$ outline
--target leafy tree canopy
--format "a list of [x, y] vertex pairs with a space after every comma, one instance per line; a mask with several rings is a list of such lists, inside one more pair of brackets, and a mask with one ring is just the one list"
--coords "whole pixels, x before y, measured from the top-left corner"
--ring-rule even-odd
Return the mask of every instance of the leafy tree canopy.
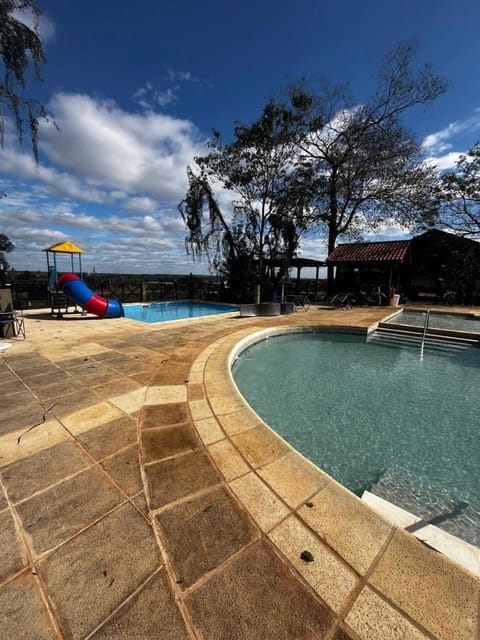
[[[48, 118], [44, 107], [39, 101], [20, 95], [25, 88], [27, 71], [31, 68], [36, 78], [40, 80], [40, 67], [46, 61], [38, 30], [41, 11], [31, 0], [0, 0], [0, 57], [3, 64], [3, 77], [0, 81], [0, 145], [4, 146], [5, 120], [7, 113], [12, 113], [20, 143], [28, 130], [35, 162], [38, 166], [38, 127], [40, 118]], [[35, 22], [31, 28], [16, 18], [14, 14], [19, 11], [31, 13]]]
[[0, 233], [0, 262], [3, 266], [3, 270], [8, 270], [9, 264], [6, 258], [5, 254], [10, 252], [14, 250], [15, 246], [6, 235]]
[[[434, 74], [429, 64], [415, 72], [416, 47], [411, 43], [402, 43], [386, 57], [380, 70], [377, 90], [364, 105], [355, 104], [346, 86], [325, 85], [321, 94], [317, 95], [300, 83], [290, 89], [289, 101], [284, 106], [296, 123], [297, 168], [305, 174], [305, 182], [310, 184], [311, 222], [325, 228], [328, 239], [328, 254], [334, 249], [337, 239], [341, 236], [359, 238], [365, 230], [378, 228], [381, 224], [392, 220], [409, 225], [428, 225], [434, 219], [435, 207], [434, 193], [437, 177], [436, 171], [422, 161], [420, 146], [412, 133], [402, 123], [401, 116], [411, 108], [431, 102], [446, 89], [446, 81]], [[333, 270], [329, 271], [329, 283], [333, 281]]]
[[[446, 90], [446, 82], [427, 65], [417, 70], [416, 47], [411, 43], [402, 43], [385, 58], [380, 69], [377, 89], [363, 105], [355, 103], [346, 86], [324, 85], [319, 95], [299, 82], [289, 90], [287, 99], [270, 101], [257, 122], [250, 126], [237, 125], [234, 130], [235, 140], [229, 144], [223, 143], [219, 134], [215, 132], [210, 155], [196, 159], [196, 171], [189, 170], [190, 189], [180, 208], [190, 234], [186, 241], [198, 252], [213, 253], [216, 257], [249, 255], [260, 263], [259, 278], [263, 274], [262, 259], [284, 255], [286, 263], [294, 256], [302, 233], [320, 228], [328, 237], [328, 253], [332, 252], [339, 236], [360, 237], [363, 232], [392, 221], [409, 226], [429, 226], [435, 218], [437, 201], [435, 197], [438, 175], [434, 168], [422, 161], [420, 145], [400, 119], [409, 109], [429, 103]], [[233, 216], [222, 215], [213, 194], [218, 185], [234, 192]], [[333, 283], [333, 270], [329, 267], [329, 289]], [[204, 208], [208, 202], [209, 217], [204, 217]]]
[[[214, 271], [226, 270], [235, 282], [230, 284], [242, 298], [247, 293], [239, 291], [241, 280], [245, 287], [252, 286], [252, 280], [261, 285], [264, 277], [264, 260], [271, 258], [285, 259], [285, 269], [297, 250], [300, 235], [305, 228], [304, 207], [304, 194], [301, 183], [292, 166], [293, 149], [290, 115], [270, 100], [256, 122], [249, 126], [238, 124], [234, 127], [234, 142], [225, 143], [218, 132], [214, 131], [209, 154], [195, 159], [195, 171], [188, 167], [189, 189], [179, 208], [188, 229], [187, 246], [196, 258], [206, 254]], [[231, 198], [230, 205], [222, 212], [213, 191], [219, 186], [229, 191]]]
[[439, 196], [442, 201], [440, 219], [447, 227], [462, 235], [474, 238], [480, 238], [480, 140], [467, 153], [459, 158], [454, 171], [443, 174], [439, 190]]

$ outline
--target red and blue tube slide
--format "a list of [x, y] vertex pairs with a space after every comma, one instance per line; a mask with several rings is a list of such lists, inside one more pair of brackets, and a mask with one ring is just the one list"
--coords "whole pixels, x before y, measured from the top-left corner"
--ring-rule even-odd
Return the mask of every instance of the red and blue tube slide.
[[90, 313], [105, 318], [113, 318], [125, 316], [122, 304], [117, 300], [106, 299], [93, 292], [78, 276], [72, 273], [65, 273], [58, 278], [58, 287], [77, 305], [81, 307]]

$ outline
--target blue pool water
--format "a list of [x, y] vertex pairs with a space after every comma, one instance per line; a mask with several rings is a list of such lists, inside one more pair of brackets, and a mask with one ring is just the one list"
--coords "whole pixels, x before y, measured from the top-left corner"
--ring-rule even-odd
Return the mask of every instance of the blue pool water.
[[154, 323], [219, 314], [234, 312], [239, 310], [239, 306], [224, 305], [186, 301], [180, 302], [153, 303], [148, 305], [132, 305], [124, 306], [125, 317], [147, 323]]
[[480, 349], [470, 346], [455, 354], [426, 351], [421, 362], [418, 350], [374, 344], [359, 336], [335, 334], [291, 334], [262, 341], [244, 351], [234, 364], [233, 375], [241, 393], [262, 418], [298, 450], [345, 486], [360, 496], [365, 488], [426, 519], [447, 513], [464, 503], [460, 514], [437, 525], [474, 544], [480, 544], [480, 461], [478, 431], [480, 411]]
[[[475, 317], [472, 315], [452, 314], [435, 312], [431, 312], [429, 319], [429, 327], [441, 329], [461, 331], [480, 334], [480, 317]], [[423, 327], [425, 322], [426, 312], [418, 311], [403, 310], [385, 322], [390, 323], [401, 324], [413, 326]]]

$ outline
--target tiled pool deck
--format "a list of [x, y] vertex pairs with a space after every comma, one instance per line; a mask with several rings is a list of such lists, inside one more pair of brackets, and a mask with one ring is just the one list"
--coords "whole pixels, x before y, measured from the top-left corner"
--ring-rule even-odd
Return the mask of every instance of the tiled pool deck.
[[[479, 582], [473, 575], [387, 521], [299, 455], [263, 424], [236, 393], [229, 372], [229, 356], [237, 344], [261, 329], [275, 326], [312, 325], [368, 327], [388, 314], [388, 309], [322, 310], [313, 307], [307, 312], [276, 318], [242, 318], [225, 316], [148, 326], [130, 320], [103, 320], [70, 315], [61, 320], [33, 315], [26, 319], [27, 339], [0, 355], [0, 636], [1, 640], [67, 638], [251, 640], [373, 640], [410, 639], [479, 640]], [[312, 553], [312, 563], [300, 559], [303, 550]]]

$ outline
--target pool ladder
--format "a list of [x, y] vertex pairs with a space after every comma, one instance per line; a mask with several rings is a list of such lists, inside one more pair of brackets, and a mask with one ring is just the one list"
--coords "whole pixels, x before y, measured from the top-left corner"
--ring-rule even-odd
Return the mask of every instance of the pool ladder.
[[422, 337], [420, 353], [420, 359], [422, 362], [424, 355], [424, 349], [425, 341], [428, 329], [430, 316], [430, 309], [428, 309], [426, 313]]

